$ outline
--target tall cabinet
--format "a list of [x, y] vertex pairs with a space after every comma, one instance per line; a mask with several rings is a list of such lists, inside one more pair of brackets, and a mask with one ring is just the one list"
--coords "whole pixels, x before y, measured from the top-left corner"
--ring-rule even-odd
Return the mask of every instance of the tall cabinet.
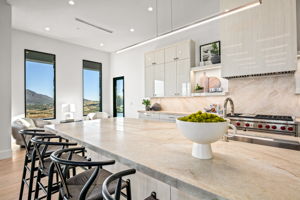
[[150, 52], [145, 54], [145, 97], [164, 97], [181, 96], [185, 96], [190, 95], [190, 68], [195, 65], [195, 45], [193, 41], [189, 40], [168, 46], [164, 48]]

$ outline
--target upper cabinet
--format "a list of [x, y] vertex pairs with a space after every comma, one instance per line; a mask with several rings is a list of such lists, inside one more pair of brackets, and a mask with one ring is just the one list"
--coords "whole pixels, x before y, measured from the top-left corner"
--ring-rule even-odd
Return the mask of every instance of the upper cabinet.
[[159, 97], [182, 96], [186, 96], [190, 94], [190, 68], [195, 65], [195, 45], [193, 41], [187, 40], [161, 49], [146, 53], [145, 56], [145, 93], [146, 97]]
[[193, 60], [195, 59], [195, 55], [194, 48], [195, 50], [195, 45], [193, 41], [189, 40], [190, 41], [184, 41], [170, 46], [165, 48], [165, 61], [166, 63], [176, 61], [176, 60], [189, 59]]
[[164, 62], [165, 52], [164, 54], [164, 49], [160, 49], [160, 50], [149, 52], [145, 54], [145, 66], [149, 66], [159, 64], [163, 64]]
[[[297, 51], [296, 26], [296, 0], [263, 0], [261, 5], [255, 8], [249, 9], [231, 16], [226, 17], [220, 20], [220, 28], [222, 60], [222, 77], [230, 77], [270, 73], [296, 71], [297, 61], [296, 57]], [[227, 0], [225, 1], [221, 1], [221, 10], [225, 10], [237, 1], [244, 1], [242, 0]]]

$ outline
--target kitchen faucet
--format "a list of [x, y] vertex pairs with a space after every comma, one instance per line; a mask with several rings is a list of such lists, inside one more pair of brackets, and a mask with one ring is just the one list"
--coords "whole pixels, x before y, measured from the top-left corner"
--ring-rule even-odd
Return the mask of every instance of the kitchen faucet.
[[234, 105], [233, 100], [229, 97], [225, 99], [224, 104], [224, 117], [228, 116], [227, 115], [227, 105], [229, 101], [230, 103], [231, 109], [230, 114], [233, 115], [234, 115]]

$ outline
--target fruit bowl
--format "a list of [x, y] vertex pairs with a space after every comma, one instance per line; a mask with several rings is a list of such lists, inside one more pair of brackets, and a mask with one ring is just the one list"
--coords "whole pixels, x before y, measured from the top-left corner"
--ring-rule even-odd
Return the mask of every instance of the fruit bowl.
[[211, 143], [215, 142], [222, 138], [223, 136], [227, 134], [228, 128], [231, 127], [236, 133], [236, 127], [230, 124], [229, 121], [225, 120], [218, 122], [196, 122], [182, 121], [179, 117], [176, 121], [176, 123], [178, 128], [185, 137], [193, 142], [192, 156], [193, 156], [200, 159], [211, 159], [213, 156], [211, 147]]

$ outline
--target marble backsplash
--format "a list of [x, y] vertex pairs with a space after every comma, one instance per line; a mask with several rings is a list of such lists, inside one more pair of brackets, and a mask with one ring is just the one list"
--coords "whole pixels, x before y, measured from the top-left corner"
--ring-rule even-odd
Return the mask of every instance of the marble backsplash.
[[300, 95], [295, 95], [295, 80], [294, 75], [283, 75], [279, 76], [259, 77], [242, 78], [229, 80], [229, 92], [227, 96], [194, 97], [186, 97], [154, 98], [151, 99], [151, 103], [160, 103], [163, 111], [184, 112], [194, 112], [198, 110], [203, 110], [204, 107], [209, 107], [210, 104], [218, 104], [222, 105], [226, 97], [230, 97], [233, 99], [235, 106], [235, 112], [257, 114], [290, 115], [300, 117]]

